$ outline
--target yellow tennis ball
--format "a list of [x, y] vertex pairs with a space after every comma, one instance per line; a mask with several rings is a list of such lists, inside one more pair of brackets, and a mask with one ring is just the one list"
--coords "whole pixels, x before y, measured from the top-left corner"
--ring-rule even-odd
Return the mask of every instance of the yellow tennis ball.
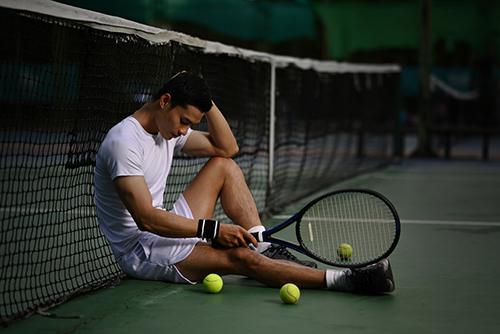
[[300, 290], [295, 284], [291, 283], [286, 283], [288, 284], [283, 285], [280, 290], [280, 297], [282, 301], [286, 304], [295, 304], [299, 301], [300, 297]]
[[341, 243], [337, 249], [337, 253], [341, 260], [347, 260], [351, 258], [353, 251], [352, 247], [350, 244], [346, 243]]
[[203, 281], [203, 284], [207, 292], [212, 293], [219, 293], [222, 289], [223, 285], [223, 281], [221, 277], [217, 274], [212, 273], [206, 276]]

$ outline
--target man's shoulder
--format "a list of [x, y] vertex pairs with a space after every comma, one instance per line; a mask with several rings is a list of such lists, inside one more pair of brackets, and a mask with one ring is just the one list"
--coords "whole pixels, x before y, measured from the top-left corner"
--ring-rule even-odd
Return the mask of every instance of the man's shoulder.
[[136, 128], [131, 117], [128, 117], [118, 123], [109, 130], [106, 136], [101, 144], [100, 153], [110, 154], [109, 153], [118, 151], [120, 154], [125, 153], [121, 150], [134, 150], [134, 147], [138, 148], [141, 147], [140, 141], [140, 137]]
[[138, 131], [138, 130], [134, 122], [133, 116], [129, 116], [122, 120], [118, 123], [113, 126], [108, 132], [107, 137], [124, 137], [131, 136]]
[[127, 117], [112, 127], [108, 132], [103, 142], [103, 145], [111, 143], [117, 144], [120, 143], [128, 143], [131, 141], [136, 141], [140, 139], [140, 135], [136, 125], [134, 123], [132, 117]]

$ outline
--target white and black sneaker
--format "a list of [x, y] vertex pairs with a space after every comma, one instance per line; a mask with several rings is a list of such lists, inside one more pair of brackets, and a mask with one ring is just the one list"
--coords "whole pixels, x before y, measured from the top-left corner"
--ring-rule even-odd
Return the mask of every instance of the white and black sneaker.
[[286, 247], [280, 245], [272, 244], [265, 250], [261, 254], [272, 259], [283, 260], [294, 262], [301, 265], [313, 268], [317, 268], [317, 264], [313, 261], [301, 260], [291, 253]]
[[385, 294], [394, 291], [395, 285], [392, 270], [388, 260], [384, 259], [377, 263], [360, 269], [351, 269], [351, 272], [346, 275], [348, 275], [347, 279], [352, 283], [353, 288], [353, 292], [365, 294]]

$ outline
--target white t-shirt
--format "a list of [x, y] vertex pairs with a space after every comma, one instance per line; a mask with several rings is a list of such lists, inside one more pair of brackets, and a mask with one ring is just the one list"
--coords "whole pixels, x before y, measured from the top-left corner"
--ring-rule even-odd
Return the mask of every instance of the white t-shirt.
[[131, 215], [122, 202], [114, 186], [113, 181], [117, 176], [144, 176], [145, 181], [152, 196], [152, 206], [161, 208], [163, 204], [163, 198], [167, 177], [171, 168], [174, 151], [182, 148], [193, 130], [189, 129], [187, 135], [166, 140], [159, 133], [154, 135], [147, 132], [134, 117], [129, 116], [110, 129], [100, 147], [97, 155], [94, 176], [95, 201], [98, 219], [101, 229], [109, 242], [114, 253], [118, 257], [127, 254], [145, 232], [139, 230]]

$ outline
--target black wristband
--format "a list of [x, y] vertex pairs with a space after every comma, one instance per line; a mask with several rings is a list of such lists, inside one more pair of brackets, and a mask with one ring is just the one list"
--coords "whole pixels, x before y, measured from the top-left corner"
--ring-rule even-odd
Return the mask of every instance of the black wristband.
[[197, 237], [202, 238], [213, 240], [217, 238], [219, 230], [219, 222], [216, 220], [204, 219], [200, 219], [198, 224]]

